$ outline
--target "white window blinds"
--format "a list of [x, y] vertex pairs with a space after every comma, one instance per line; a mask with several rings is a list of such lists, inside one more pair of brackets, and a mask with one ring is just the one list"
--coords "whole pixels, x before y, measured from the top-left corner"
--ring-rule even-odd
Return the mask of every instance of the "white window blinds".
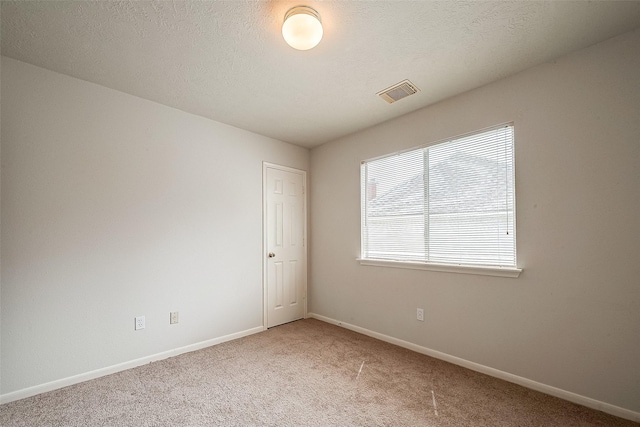
[[509, 124], [427, 147], [388, 156], [363, 163], [361, 169], [362, 203], [362, 259], [422, 262], [426, 263], [481, 266], [516, 267], [514, 179], [514, 138], [513, 125]]

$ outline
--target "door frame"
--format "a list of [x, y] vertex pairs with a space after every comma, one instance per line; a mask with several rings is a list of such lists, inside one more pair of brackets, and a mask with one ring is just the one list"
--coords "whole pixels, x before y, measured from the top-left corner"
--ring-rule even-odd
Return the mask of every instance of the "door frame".
[[303, 195], [303, 242], [305, 265], [305, 276], [303, 293], [304, 299], [303, 318], [307, 318], [308, 284], [308, 273], [309, 269], [308, 256], [308, 240], [307, 225], [308, 221], [307, 206], [308, 195], [307, 186], [307, 171], [267, 162], [263, 162], [263, 187], [262, 192], [263, 204], [262, 211], [263, 223], [262, 232], [263, 248], [262, 252], [263, 268], [263, 330], [267, 330], [268, 320], [268, 259], [267, 236], [267, 214], [268, 210], [267, 201], [267, 168], [275, 169], [287, 172], [298, 174], [302, 176]]

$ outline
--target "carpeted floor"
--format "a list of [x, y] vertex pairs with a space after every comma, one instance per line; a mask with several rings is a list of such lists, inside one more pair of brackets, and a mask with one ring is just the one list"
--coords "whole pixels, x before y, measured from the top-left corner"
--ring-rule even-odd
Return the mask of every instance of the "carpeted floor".
[[0, 426], [342, 426], [636, 426], [640, 425], [552, 397], [395, 346], [316, 320], [309, 319], [288, 324], [254, 335], [65, 388], [0, 406]]

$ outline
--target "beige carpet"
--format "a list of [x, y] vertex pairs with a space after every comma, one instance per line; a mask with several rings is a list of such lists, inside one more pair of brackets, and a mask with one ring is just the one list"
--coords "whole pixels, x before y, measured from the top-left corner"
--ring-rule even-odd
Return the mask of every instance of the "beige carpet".
[[315, 320], [310, 319], [292, 323], [241, 339], [0, 406], [0, 426], [16, 426], [355, 426], [639, 426], [634, 423], [533, 391]]

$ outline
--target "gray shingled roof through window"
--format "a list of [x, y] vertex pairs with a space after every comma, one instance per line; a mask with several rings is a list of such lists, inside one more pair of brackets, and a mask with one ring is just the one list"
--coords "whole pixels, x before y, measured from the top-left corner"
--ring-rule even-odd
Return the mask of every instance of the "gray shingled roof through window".
[[[430, 191], [430, 214], [444, 214], [468, 212], [494, 212], [501, 209], [506, 209], [506, 199], [509, 189], [507, 184], [508, 172], [504, 164], [495, 162], [482, 157], [461, 153], [457, 153], [431, 167], [429, 178], [431, 182]], [[424, 175], [420, 173], [407, 180], [369, 202], [367, 208], [368, 217], [378, 217], [416, 215], [423, 215], [424, 205]], [[471, 182], [460, 178], [470, 169], [474, 169], [476, 180]]]

